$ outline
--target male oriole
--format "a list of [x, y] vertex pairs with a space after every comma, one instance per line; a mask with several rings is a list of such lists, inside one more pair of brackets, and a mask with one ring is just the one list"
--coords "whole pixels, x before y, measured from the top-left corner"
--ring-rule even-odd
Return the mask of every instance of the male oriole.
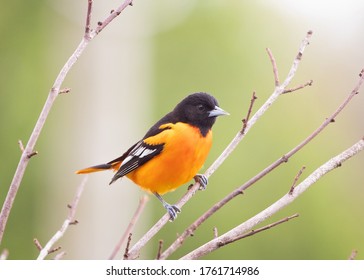
[[110, 183], [111, 184], [121, 177], [126, 176], [143, 189], [153, 193], [161, 202], [169, 214], [171, 222], [177, 217], [177, 213], [181, 211], [177, 206], [169, 204], [160, 196], [175, 189], [193, 178], [200, 183], [202, 189], [206, 188], [207, 183], [207, 178], [203, 175], [197, 173], [204, 163], [212, 144], [212, 134], [211, 129], [215, 121], [217, 116], [229, 114], [218, 106], [217, 100], [209, 94], [200, 92], [189, 95], [178, 104], [173, 111], [169, 113], [151, 127], [144, 137], [138, 142], [132, 146], [121, 156], [105, 164], [98, 165], [83, 169], [76, 172], [77, 174], [81, 174], [112, 169], [116, 171]]

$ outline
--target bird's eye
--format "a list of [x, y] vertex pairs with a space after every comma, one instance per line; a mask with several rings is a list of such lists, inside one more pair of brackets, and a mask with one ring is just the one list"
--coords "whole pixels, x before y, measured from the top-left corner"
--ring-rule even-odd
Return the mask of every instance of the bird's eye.
[[200, 104], [200, 105], [197, 106], [198, 110], [201, 112], [202, 112], [206, 109], [205, 108], [204, 106]]

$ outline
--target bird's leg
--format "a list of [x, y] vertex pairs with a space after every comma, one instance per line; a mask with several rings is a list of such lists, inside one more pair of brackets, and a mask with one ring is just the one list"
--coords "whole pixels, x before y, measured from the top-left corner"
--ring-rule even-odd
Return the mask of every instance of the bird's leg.
[[175, 205], [171, 205], [164, 200], [157, 192], [154, 192], [154, 194], [162, 204], [163, 206], [167, 211], [170, 216], [170, 221], [174, 221], [176, 219], [177, 215], [177, 213], [179, 213], [182, 211]]
[[194, 176], [194, 180], [200, 184], [199, 190], [205, 190], [207, 186], [208, 182], [208, 178], [204, 175], [202, 174], [198, 174]]

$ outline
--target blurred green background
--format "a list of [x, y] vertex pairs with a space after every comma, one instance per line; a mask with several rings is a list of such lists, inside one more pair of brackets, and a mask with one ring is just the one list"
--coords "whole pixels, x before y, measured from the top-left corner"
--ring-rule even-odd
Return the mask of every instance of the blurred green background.
[[[212, 205], [294, 147], [307, 136], [333, 112], [352, 89], [364, 64], [364, 4], [357, 1], [227, 1], [219, 0], [201, 1], [193, 0], [177, 1], [156, 0], [152, 1], [137, 1], [130, 7], [92, 42], [67, 77], [63, 86], [72, 88], [71, 93], [58, 97], [36, 146], [39, 155], [31, 159], [11, 213], [0, 250], [9, 249], [9, 259], [34, 259], [39, 254], [32, 241], [36, 237], [44, 245], [59, 228], [67, 215], [67, 207], [83, 177], [73, 174], [77, 169], [113, 159], [144, 135], [145, 131], [187, 94], [199, 91], [211, 92], [230, 116], [219, 119], [214, 127], [214, 144], [205, 168], [209, 166], [239, 130], [253, 91], [258, 93], [254, 111], [272, 94], [274, 83], [271, 64], [264, 48], [269, 47], [275, 55], [282, 81], [288, 71], [299, 46], [307, 31], [313, 29], [314, 35], [291, 87], [314, 79], [312, 87], [281, 97], [256, 125], [241, 144], [210, 179], [207, 191], [198, 193], [184, 208], [176, 221], [168, 224], [143, 250], [141, 258], [155, 258], [159, 240], [163, 238], [165, 248], [189, 225]], [[78, 44], [83, 34], [87, 1], [14, 1], [1, 1], [0, 23], [0, 126], [2, 133], [0, 149], [0, 200], [2, 204], [21, 155], [17, 142], [20, 138], [25, 144], [39, 115], [47, 95], [59, 70]], [[291, 205], [263, 224], [267, 224], [297, 212], [301, 217], [273, 229], [229, 245], [205, 257], [209, 259], [347, 259], [353, 249], [358, 249], [357, 259], [364, 259], [364, 158], [361, 154], [323, 178]], [[363, 136], [364, 120], [364, 93], [363, 88], [341, 115], [317, 138], [285, 164], [264, 178], [213, 216], [171, 257], [178, 258], [213, 238], [213, 226], [222, 234], [264, 209], [287, 192], [301, 166], [307, 166], [302, 179], [327, 160], [347, 148]], [[67, 252], [65, 259], [107, 259], [121, 236], [144, 193], [126, 179], [108, 187], [111, 173], [98, 173], [90, 177], [77, 210], [78, 225], [70, 228], [58, 244]], [[164, 209], [152, 195], [133, 235], [134, 242], [164, 214]], [[104, 18], [120, 1], [94, 1], [93, 25]], [[165, 196], [166, 200], [174, 204], [187, 190], [182, 187], [175, 192]]]

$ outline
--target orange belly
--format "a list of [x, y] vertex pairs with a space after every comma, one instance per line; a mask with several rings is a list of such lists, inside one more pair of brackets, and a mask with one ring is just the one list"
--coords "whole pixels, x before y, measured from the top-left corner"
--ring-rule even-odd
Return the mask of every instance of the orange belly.
[[[202, 167], [210, 150], [212, 142], [212, 133], [210, 130], [204, 138], [200, 133], [199, 129], [184, 123], [178, 123], [174, 124], [168, 124], [169, 129], [167, 129], [157, 135], [144, 140], [147, 143], [152, 145], [155, 144], [165, 143], [163, 150], [160, 154], [137, 169], [125, 175], [143, 189], [152, 192], [156, 192], [162, 195], [167, 192], [172, 191], [191, 180]], [[189, 137], [184, 136], [189, 134]]]

